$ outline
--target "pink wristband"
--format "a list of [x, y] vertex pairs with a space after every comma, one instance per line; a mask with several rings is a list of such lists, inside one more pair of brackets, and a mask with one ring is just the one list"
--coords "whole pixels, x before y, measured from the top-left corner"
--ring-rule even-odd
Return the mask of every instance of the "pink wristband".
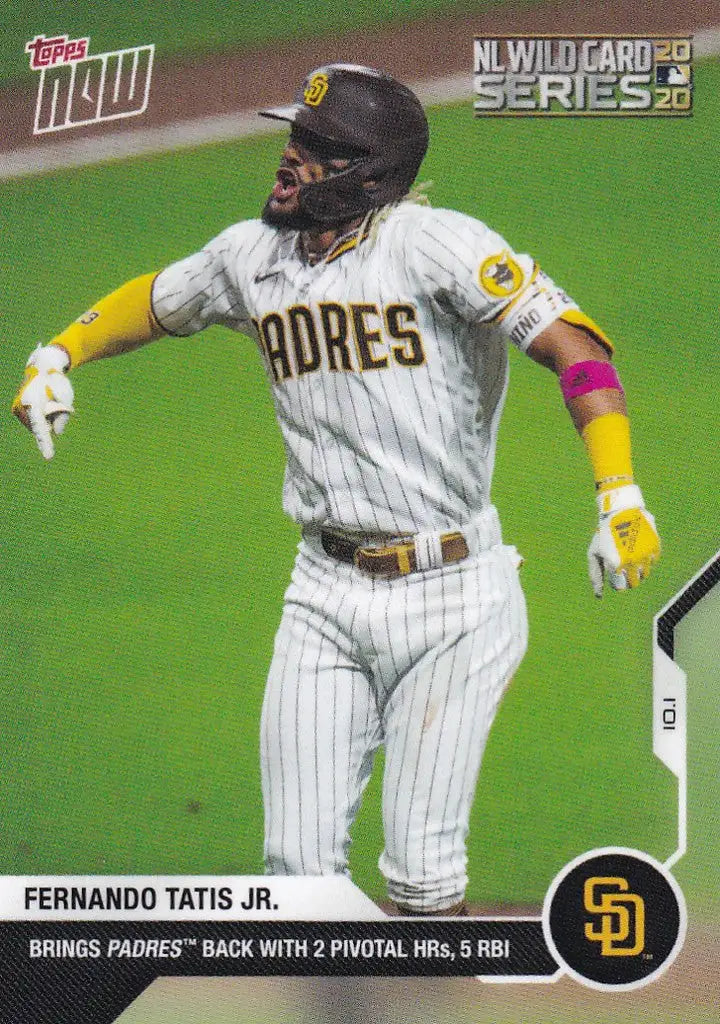
[[592, 360], [588, 360], [573, 364], [564, 371], [560, 378], [560, 385], [565, 403], [572, 399], [596, 390], [605, 389], [615, 389], [624, 394], [617, 372], [611, 363]]

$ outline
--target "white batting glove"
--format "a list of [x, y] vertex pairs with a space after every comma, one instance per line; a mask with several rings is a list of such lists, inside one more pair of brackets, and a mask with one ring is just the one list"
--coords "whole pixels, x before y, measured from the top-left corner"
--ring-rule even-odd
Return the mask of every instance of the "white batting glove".
[[73, 388], [65, 373], [69, 365], [69, 358], [62, 348], [54, 345], [38, 346], [31, 355], [26, 365], [24, 380], [12, 404], [12, 413], [33, 433], [42, 456], [48, 460], [54, 456], [53, 432], [56, 436], [62, 433], [73, 410]]
[[645, 508], [641, 490], [633, 484], [602, 492], [597, 498], [599, 511], [599, 525], [588, 550], [589, 573], [595, 597], [602, 597], [604, 577], [606, 573], [613, 590], [622, 590], [637, 587], [641, 580], [649, 575], [652, 564], [658, 560], [660, 553], [660, 541], [656, 530], [654, 517]]

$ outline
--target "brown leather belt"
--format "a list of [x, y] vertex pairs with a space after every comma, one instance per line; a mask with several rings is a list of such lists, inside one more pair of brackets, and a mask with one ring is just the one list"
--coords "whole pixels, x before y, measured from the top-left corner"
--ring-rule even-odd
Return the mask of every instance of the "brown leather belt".
[[[362, 571], [371, 575], [389, 577], [406, 575], [418, 571], [417, 556], [415, 543], [411, 540], [384, 547], [368, 547], [354, 542], [346, 537], [327, 531], [321, 531], [321, 543], [325, 552], [332, 557], [355, 566]], [[443, 565], [459, 561], [469, 556], [469, 549], [465, 538], [461, 532], [452, 532], [441, 535], [439, 539]]]

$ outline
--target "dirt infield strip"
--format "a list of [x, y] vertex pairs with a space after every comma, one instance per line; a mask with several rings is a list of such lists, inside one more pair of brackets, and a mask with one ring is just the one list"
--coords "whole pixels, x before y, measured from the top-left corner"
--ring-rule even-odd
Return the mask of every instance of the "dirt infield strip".
[[[590, 33], [688, 33], [720, 25], [720, 0], [687, 0], [683, 5], [651, 0], [639, 0], [629, 7], [616, 0], [602, 0], [592, 5], [559, 2], [515, 9], [506, 7], [472, 16], [466, 14], [438, 19], [423, 19], [382, 29], [359, 31], [350, 34], [332, 33], [319, 38], [217, 56], [156, 63], [153, 75], [148, 108], [143, 116], [38, 136], [32, 134], [37, 84], [35, 77], [0, 91], [0, 165], [3, 155], [22, 149], [30, 161], [35, 151], [40, 162], [43, 152], [73, 140], [99, 140], [111, 134], [114, 139], [141, 129], [162, 129], [195, 118], [220, 117], [288, 100], [308, 69], [329, 61], [345, 61], [378, 66], [409, 82], [467, 74], [467, 96], [471, 95], [472, 41], [475, 34]], [[161, 149], [172, 149], [172, 138], [165, 137]], [[88, 147], [86, 162], [93, 162], [92, 147]], [[115, 156], [124, 156], [121, 143]]]

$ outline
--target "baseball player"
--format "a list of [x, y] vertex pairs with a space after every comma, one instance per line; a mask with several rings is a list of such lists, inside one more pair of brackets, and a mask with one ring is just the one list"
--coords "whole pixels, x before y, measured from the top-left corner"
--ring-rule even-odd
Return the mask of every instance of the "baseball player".
[[527, 625], [515, 547], [504, 544], [490, 492], [498, 426], [508, 383], [508, 342], [559, 376], [560, 389], [593, 467], [600, 520], [588, 552], [592, 587], [600, 598], [605, 575], [615, 590], [636, 587], [659, 555], [659, 536], [634, 479], [624, 396], [605, 333], [536, 264], [477, 219], [422, 203], [410, 191], [429, 141], [424, 109], [412, 92], [383, 72], [338, 63], [312, 71], [288, 107], [262, 111], [262, 115], [291, 123], [290, 135], [261, 218], [235, 224], [185, 260], [128, 282], [31, 355], [12, 411], [32, 431], [46, 459], [74, 408], [67, 372], [88, 361], [122, 353], [166, 335], [187, 336], [218, 323], [254, 339], [265, 365], [287, 456], [283, 508], [302, 530], [270, 667], [260, 727], [266, 870], [276, 874], [326, 874], [347, 872], [349, 833], [379, 745], [385, 746], [383, 797], [384, 850], [379, 861], [391, 898], [404, 914], [462, 914], [467, 881], [465, 844], [470, 808], [484, 747], [499, 702], [526, 649]]

